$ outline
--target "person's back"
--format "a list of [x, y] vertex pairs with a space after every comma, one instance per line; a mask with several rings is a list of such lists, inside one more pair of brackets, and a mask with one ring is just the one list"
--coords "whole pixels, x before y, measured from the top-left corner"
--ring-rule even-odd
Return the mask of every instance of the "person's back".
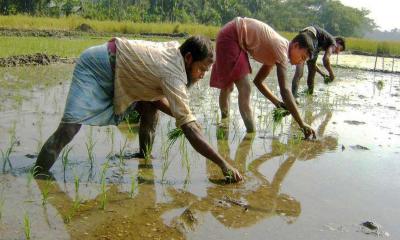
[[[301, 30], [300, 32], [309, 35], [313, 39], [314, 49], [311, 59], [307, 61], [308, 72], [307, 81], [308, 90], [306, 91], [310, 94], [313, 94], [314, 86], [314, 79], [317, 71], [324, 79], [324, 83], [328, 83], [333, 81], [335, 77], [330, 62], [330, 57], [333, 52], [337, 54], [341, 51], [345, 50], [345, 42], [344, 38], [340, 37], [334, 37], [329, 33], [325, 30], [317, 26], [310, 26]], [[296, 66], [295, 74], [292, 81], [292, 92], [294, 96], [298, 96], [297, 94], [299, 82], [303, 75], [304, 64], [301, 64]], [[318, 57], [319, 51], [324, 51], [323, 64], [325, 68], [328, 72], [328, 74], [324, 73], [316, 64]]]
[[308, 32], [312, 34], [314, 41], [314, 46], [315, 46], [313, 54], [313, 59], [318, 57], [319, 52], [322, 51], [326, 51], [332, 46], [336, 46], [336, 42], [334, 37], [329, 33], [325, 30], [317, 26], [310, 26], [305, 28], [301, 31], [299, 32]]
[[289, 41], [280, 35], [272, 28], [267, 24], [258, 20], [250, 18], [244, 18], [238, 17], [234, 19], [236, 23], [238, 35], [239, 45], [248, 52], [255, 60], [264, 64], [270, 65], [274, 65], [278, 63], [282, 64], [288, 61], [288, 54]]
[[175, 41], [171, 42], [154, 42], [139, 40], [129, 40], [122, 38], [116, 38], [116, 45], [117, 49], [116, 60], [115, 78], [114, 101], [114, 109], [117, 114], [124, 112], [129, 105], [134, 101], [140, 100], [145, 101], [154, 101], [163, 98], [165, 94], [163, 87], [166, 81], [173, 81], [175, 86], [185, 86], [187, 83], [183, 58], [179, 50], [179, 43]]

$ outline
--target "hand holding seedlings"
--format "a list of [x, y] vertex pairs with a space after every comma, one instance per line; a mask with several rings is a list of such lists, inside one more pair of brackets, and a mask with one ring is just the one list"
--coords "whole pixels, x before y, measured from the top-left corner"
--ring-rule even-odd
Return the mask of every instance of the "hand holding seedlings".
[[333, 81], [333, 77], [332, 79], [329, 75], [324, 74], [326, 75], [323, 75], [325, 85], [326, 84], [327, 84]]
[[226, 180], [229, 182], [238, 182], [243, 180], [243, 178], [241, 174], [240, 174], [238, 170], [231, 166], [232, 165], [227, 164], [222, 170]]
[[[281, 106], [280, 106], [276, 108], [275, 108], [272, 113], [273, 115], [273, 119], [274, 123], [280, 123], [282, 121], [283, 117], [284, 117], [290, 114], [290, 112], [285, 108]], [[284, 105], [283, 102], [282, 104]]]

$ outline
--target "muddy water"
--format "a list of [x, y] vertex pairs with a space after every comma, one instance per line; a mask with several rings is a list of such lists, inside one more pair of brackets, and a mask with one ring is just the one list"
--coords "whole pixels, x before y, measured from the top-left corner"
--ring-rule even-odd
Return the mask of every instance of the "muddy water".
[[[117, 127], [83, 127], [70, 145], [71, 149], [66, 166], [60, 158], [52, 168], [53, 180], [30, 179], [28, 169], [36, 161], [25, 154], [36, 155], [42, 144], [55, 129], [61, 117], [72, 71], [72, 65], [53, 65], [45, 67], [6, 68], [0, 70], [1, 75], [0, 149], [5, 153], [11, 142], [16, 142], [9, 157], [10, 164], [1, 159], [0, 190], [0, 239], [24, 239], [24, 219], [29, 219], [32, 239], [263, 239], [267, 237], [271, 239], [374, 239], [376, 234], [365, 234], [359, 224], [368, 220], [380, 225], [379, 234], [386, 238], [400, 239], [398, 224], [400, 193], [400, 125], [399, 121], [400, 99], [400, 76], [336, 68], [337, 81], [325, 86], [321, 78], [316, 77], [316, 92], [314, 97], [304, 95], [299, 98], [301, 115], [319, 132], [317, 141], [301, 141], [299, 129], [290, 116], [286, 117], [281, 124], [273, 124], [271, 111], [274, 107], [254, 89], [252, 99], [257, 125], [257, 134], [246, 134], [236, 103], [237, 93], [233, 93], [230, 121], [220, 122], [217, 103], [218, 92], [207, 87], [209, 76], [199, 85], [192, 88], [192, 106], [207, 138], [218, 151], [242, 172], [247, 180], [238, 184], [225, 184], [219, 169], [194, 151], [186, 141], [178, 139], [167, 156], [164, 149], [167, 144], [166, 132], [174, 128], [174, 121], [166, 115], [161, 117], [151, 159], [124, 159], [112, 156], [121, 152], [135, 152], [138, 148], [137, 126], [124, 124]], [[266, 82], [277, 93], [275, 72]], [[87, 148], [93, 142], [93, 163], [89, 160]]]

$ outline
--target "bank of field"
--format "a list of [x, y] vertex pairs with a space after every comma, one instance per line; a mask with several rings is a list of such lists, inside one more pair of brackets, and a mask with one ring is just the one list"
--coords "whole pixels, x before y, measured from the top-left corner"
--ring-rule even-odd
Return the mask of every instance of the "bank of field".
[[[162, 33], [168, 34], [175, 33], [202, 34], [214, 39], [220, 27], [218, 26], [209, 26], [197, 24], [165, 23], [136, 23], [125, 21], [120, 22], [112, 21], [101, 21], [85, 19], [77, 16], [59, 18], [37, 17], [32, 17], [20, 15], [14, 16], [0, 16], [0, 28], [7, 29], [33, 30], [76, 31], [83, 24], [89, 25], [95, 32], [93, 33], [85, 33], [80, 37], [63, 38], [39, 37], [0, 37], [0, 57], [4, 57], [16, 55], [36, 53], [38, 52], [50, 54], [54, 54], [65, 57], [77, 57], [81, 51], [89, 46], [102, 43], [106, 41], [112, 36], [118, 36], [118, 34], [125, 34]], [[347, 38], [346, 46], [348, 51], [355, 51], [375, 55], [377, 52], [386, 56], [400, 56], [400, 41], [379, 41], [355, 38]], [[280, 33], [288, 39], [292, 39], [296, 33], [284, 32]], [[165, 41], [167, 38], [148, 38], [146, 39]], [[101, 33], [102, 36], [109, 35], [109, 37], [99, 37], [96, 32]], [[177, 39], [179, 42], [183, 39]]]

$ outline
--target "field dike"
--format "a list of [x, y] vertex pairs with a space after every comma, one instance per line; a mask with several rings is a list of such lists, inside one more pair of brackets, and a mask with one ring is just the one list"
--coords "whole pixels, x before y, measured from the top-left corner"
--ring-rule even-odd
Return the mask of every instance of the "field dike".
[[49, 55], [41, 53], [38, 53], [30, 55], [25, 55], [13, 56], [4, 58], [0, 58], [0, 67], [12, 67], [30, 65], [47, 65], [55, 63], [73, 63], [75, 62], [75, 58], [64, 58], [54, 55]]

